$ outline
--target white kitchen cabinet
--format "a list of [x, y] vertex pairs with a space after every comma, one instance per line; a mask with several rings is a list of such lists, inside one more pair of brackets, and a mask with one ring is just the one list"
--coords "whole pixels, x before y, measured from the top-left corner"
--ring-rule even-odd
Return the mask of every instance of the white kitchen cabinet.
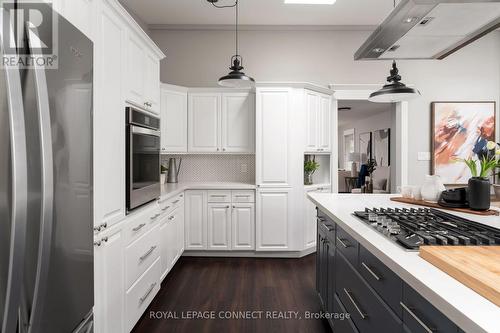
[[254, 94], [246, 92], [240, 93], [198, 92], [189, 93], [188, 112], [188, 151], [192, 153], [254, 153]]
[[187, 91], [180, 88], [175, 89], [164, 84], [161, 91], [161, 147], [162, 153], [186, 153], [188, 150], [188, 136], [187, 132], [188, 112], [187, 108], [188, 102]]
[[208, 250], [229, 250], [231, 246], [231, 206], [227, 203], [208, 203]]
[[160, 112], [160, 61], [158, 57], [154, 54], [145, 50], [145, 80], [144, 84], [145, 86], [144, 95], [147, 105], [147, 109], [154, 113], [159, 114]]
[[257, 88], [256, 127], [256, 182], [259, 187], [286, 187], [290, 186], [289, 158], [289, 124], [291, 115], [291, 105], [292, 89], [288, 88]]
[[305, 152], [331, 152], [331, 97], [327, 95], [305, 89], [306, 130]]
[[53, 0], [52, 2], [53, 8], [76, 27], [82, 32], [90, 39], [93, 40], [94, 36], [95, 18], [94, 14], [96, 9], [96, 0]]
[[303, 219], [304, 223], [304, 248], [307, 249], [316, 247], [317, 233], [317, 216], [316, 207], [314, 203], [307, 198], [307, 194], [312, 193], [331, 193], [331, 187], [326, 187], [318, 186], [320, 187], [311, 188], [307, 190], [304, 199], [304, 213], [305, 215]]
[[107, 1], [101, 1], [97, 18], [95, 46], [95, 83], [94, 92], [96, 104], [94, 113], [94, 202], [95, 226], [101, 229], [105, 225], [109, 227], [125, 218], [125, 117], [122, 83], [125, 78], [123, 74], [126, 67], [124, 55], [126, 51], [126, 37], [127, 27], [125, 22], [115, 8], [109, 5]]
[[176, 222], [177, 233], [176, 234], [176, 241], [177, 255], [176, 253], [175, 263], [182, 255], [184, 251], [185, 241], [185, 216], [184, 207], [178, 209], [177, 213]]
[[232, 207], [231, 226], [231, 242], [232, 240], [231, 249], [234, 250], [255, 250], [255, 205], [252, 203], [233, 203]]
[[125, 332], [124, 322], [125, 324], [124, 308], [125, 282], [123, 250], [125, 246], [124, 242], [123, 231], [120, 224], [103, 233], [95, 239], [94, 250], [94, 278], [95, 284], [94, 295], [95, 299], [94, 316], [95, 333], [118, 332]]
[[207, 192], [205, 191], [190, 190], [185, 192], [185, 250], [207, 250]]
[[221, 136], [221, 148], [223, 152], [236, 153], [250, 153], [254, 151], [255, 131], [255, 114], [254, 95], [246, 93], [235, 93], [231, 94], [227, 93], [222, 95], [222, 114], [221, 119], [222, 123], [221, 127], [222, 131]]
[[217, 93], [189, 93], [188, 112], [188, 152], [220, 152], [220, 116], [221, 94]]
[[291, 202], [290, 189], [266, 189], [257, 191], [256, 220], [256, 251], [285, 251], [289, 250], [290, 244], [291, 219], [290, 212], [292, 207]]

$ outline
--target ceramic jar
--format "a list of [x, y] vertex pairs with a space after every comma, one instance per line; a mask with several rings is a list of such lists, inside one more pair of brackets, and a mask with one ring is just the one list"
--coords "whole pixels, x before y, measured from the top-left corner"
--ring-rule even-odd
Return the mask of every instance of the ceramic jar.
[[421, 195], [423, 200], [437, 202], [441, 193], [446, 190], [446, 189], [439, 176], [435, 175], [427, 175], [425, 179], [424, 183], [421, 189]]
[[480, 177], [471, 177], [468, 182], [468, 191], [469, 207], [473, 210], [483, 211], [490, 209], [490, 183], [488, 178]]

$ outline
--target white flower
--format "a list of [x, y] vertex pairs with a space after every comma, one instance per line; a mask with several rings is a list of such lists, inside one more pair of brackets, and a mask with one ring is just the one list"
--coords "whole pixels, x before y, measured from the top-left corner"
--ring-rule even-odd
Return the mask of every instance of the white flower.
[[497, 144], [496, 142], [492, 141], [488, 141], [487, 145], [486, 146], [488, 150], [492, 150], [496, 148]]

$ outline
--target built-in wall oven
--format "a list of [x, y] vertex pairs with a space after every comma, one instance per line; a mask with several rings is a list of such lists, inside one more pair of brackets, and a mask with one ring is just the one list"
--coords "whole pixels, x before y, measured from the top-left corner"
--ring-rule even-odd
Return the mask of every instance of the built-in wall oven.
[[126, 140], [127, 144], [126, 155], [127, 169], [126, 177], [127, 195], [126, 199], [127, 203], [127, 212], [156, 199], [160, 196], [161, 192], [160, 175], [160, 119], [137, 109], [128, 106], [126, 109]]

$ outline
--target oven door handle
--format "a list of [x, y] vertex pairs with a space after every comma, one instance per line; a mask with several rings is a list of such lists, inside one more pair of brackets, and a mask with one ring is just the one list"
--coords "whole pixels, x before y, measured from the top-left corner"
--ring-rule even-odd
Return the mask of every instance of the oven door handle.
[[153, 136], [160, 137], [160, 131], [150, 129], [136, 126], [132, 125], [130, 125], [131, 131], [134, 134], [138, 134], [149, 135]]

